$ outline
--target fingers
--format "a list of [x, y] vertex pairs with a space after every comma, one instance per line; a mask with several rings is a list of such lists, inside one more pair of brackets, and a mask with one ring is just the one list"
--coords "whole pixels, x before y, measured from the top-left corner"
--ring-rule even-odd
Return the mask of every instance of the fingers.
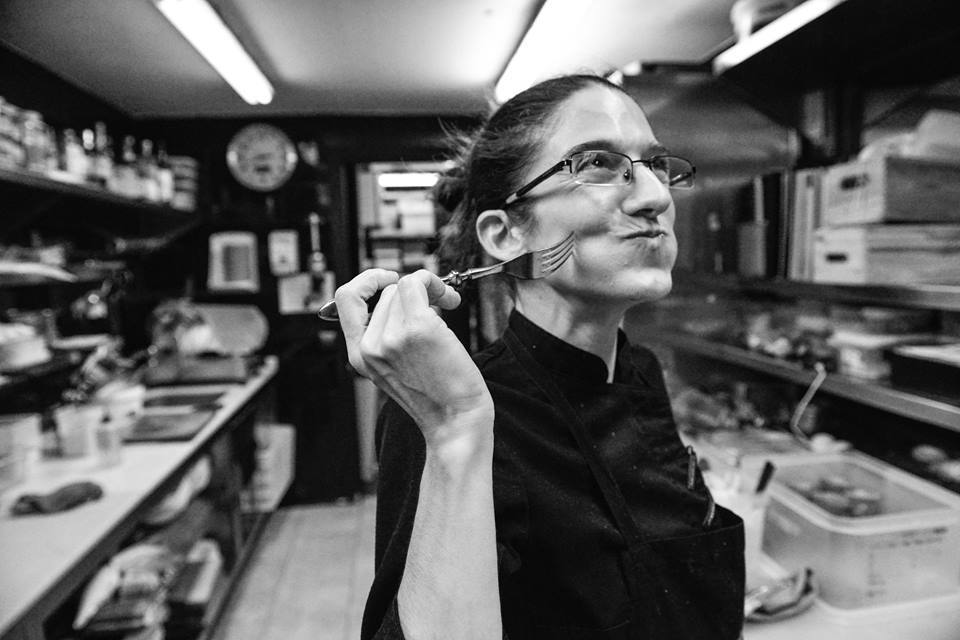
[[[396, 323], [398, 328], [411, 321], [419, 326], [424, 313], [429, 313], [433, 321], [437, 320], [432, 304], [444, 309], [452, 309], [460, 305], [460, 295], [433, 273], [423, 270], [400, 278], [396, 273], [378, 269], [373, 269], [364, 272], [337, 290], [336, 300], [351, 365], [364, 376], [374, 375], [367, 358], [380, 356], [383, 338], [391, 334], [391, 326]], [[367, 301], [382, 289], [380, 298], [372, 312], [368, 312]]]
[[461, 302], [461, 296], [455, 289], [444, 283], [437, 275], [425, 270], [420, 270], [414, 273], [404, 277], [398, 284], [405, 309], [411, 310], [422, 307], [433, 306], [448, 310], [456, 308]]
[[352, 366], [362, 375], [368, 375], [360, 350], [360, 343], [370, 320], [366, 302], [380, 290], [397, 282], [399, 277], [396, 273], [381, 269], [372, 269], [363, 272], [344, 285], [337, 289], [335, 296], [340, 323], [343, 331], [349, 360]]
[[381, 269], [371, 269], [363, 272], [344, 285], [338, 288], [335, 295], [340, 322], [348, 342], [359, 339], [368, 323], [367, 301], [383, 288], [398, 281], [399, 277], [397, 273]]

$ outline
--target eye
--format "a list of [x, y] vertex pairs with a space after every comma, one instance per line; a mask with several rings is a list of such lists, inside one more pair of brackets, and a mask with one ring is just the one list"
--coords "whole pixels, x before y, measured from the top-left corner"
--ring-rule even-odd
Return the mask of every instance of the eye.
[[671, 160], [669, 156], [656, 156], [650, 159], [647, 163], [653, 173], [660, 179], [665, 182], [666, 182], [670, 175]]
[[571, 158], [571, 168], [574, 175], [583, 182], [598, 184], [610, 183], [629, 178], [629, 167], [624, 166], [623, 158], [617, 154], [604, 151], [587, 151], [574, 154]]

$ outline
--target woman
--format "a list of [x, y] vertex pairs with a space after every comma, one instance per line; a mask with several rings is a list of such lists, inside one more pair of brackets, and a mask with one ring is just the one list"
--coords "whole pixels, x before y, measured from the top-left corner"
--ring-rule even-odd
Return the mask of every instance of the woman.
[[[674, 208], [669, 187], [691, 183], [693, 170], [687, 161], [666, 156], [638, 105], [617, 86], [595, 76], [568, 76], [541, 83], [507, 102], [486, 122], [464, 154], [461, 171], [438, 189], [456, 209], [454, 251], [467, 260], [477, 246], [498, 262], [553, 244], [574, 233], [574, 254], [555, 272], [540, 280], [515, 280], [515, 308], [502, 339], [472, 358], [430, 305], [450, 310], [459, 304], [459, 294], [425, 270], [405, 277], [381, 270], [366, 271], [339, 289], [336, 298], [352, 364], [391, 397], [378, 426], [380, 465], [377, 524], [377, 571], [364, 616], [362, 638], [633, 638], [734, 639], [741, 633], [743, 598], [743, 524], [732, 514], [714, 505], [692, 457], [677, 437], [659, 366], [650, 352], [630, 347], [619, 328], [627, 308], [668, 294], [675, 255]], [[365, 301], [382, 289], [382, 296], [369, 318]]]

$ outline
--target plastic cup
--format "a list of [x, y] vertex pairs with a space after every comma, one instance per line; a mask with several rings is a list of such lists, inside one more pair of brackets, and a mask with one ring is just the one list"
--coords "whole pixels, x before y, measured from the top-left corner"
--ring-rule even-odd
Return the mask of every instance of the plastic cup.
[[96, 430], [96, 434], [97, 452], [101, 466], [109, 467], [120, 464], [122, 460], [122, 449], [124, 430], [123, 425], [116, 421], [110, 420], [101, 423]]
[[104, 410], [101, 405], [93, 404], [67, 405], [57, 408], [54, 412], [59, 440], [61, 455], [65, 457], [84, 457], [93, 455], [98, 451], [97, 438], [97, 432], [103, 420]]

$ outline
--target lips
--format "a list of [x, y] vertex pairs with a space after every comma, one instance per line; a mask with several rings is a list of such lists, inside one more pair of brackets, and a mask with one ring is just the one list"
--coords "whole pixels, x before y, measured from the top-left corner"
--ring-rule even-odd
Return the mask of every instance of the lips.
[[664, 229], [657, 227], [646, 229], [639, 229], [625, 234], [624, 237], [628, 239], [639, 238], [655, 238], [667, 235], [667, 233]]

